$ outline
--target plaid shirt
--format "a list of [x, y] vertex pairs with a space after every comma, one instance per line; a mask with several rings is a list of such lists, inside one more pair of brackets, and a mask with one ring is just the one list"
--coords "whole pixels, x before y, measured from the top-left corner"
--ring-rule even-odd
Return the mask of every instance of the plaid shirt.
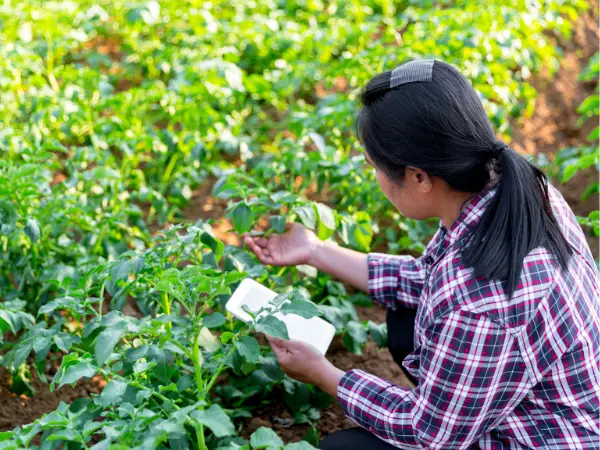
[[461, 258], [461, 246], [468, 233], [478, 221], [494, 191], [479, 195], [469, 202], [450, 230], [442, 225], [421, 258], [370, 254], [368, 258], [370, 294], [375, 300], [390, 308], [398, 306], [418, 308], [415, 324], [415, 349], [402, 363], [420, 382], [415, 389], [404, 388], [359, 370], [347, 371], [338, 387], [338, 398], [347, 416], [388, 443], [404, 449], [600, 449], [600, 297], [598, 272], [582, 231], [570, 209], [558, 191], [551, 187], [551, 202], [558, 224], [575, 251], [567, 271], [562, 271], [550, 253], [543, 248], [534, 249], [524, 261], [519, 283], [512, 299], [507, 298], [502, 283], [482, 277], [473, 278]]

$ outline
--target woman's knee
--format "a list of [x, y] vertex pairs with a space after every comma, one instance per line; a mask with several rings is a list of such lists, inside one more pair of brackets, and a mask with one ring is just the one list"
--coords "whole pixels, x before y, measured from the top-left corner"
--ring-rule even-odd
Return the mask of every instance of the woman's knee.
[[366, 430], [361, 428], [352, 428], [340, 431], [339, 431], [329, 436], [320, 442], [319, 450], [387, 450], [394, 449], [394, 447], [386, 443], [373, 434]]
[[398, 364], [410, 353], [414, 350], [414, 325], [416, 314], [416, 310], [405, 308], [400, 308], [396, 310], [388, 310], [386, 319], [388, 335], [388, 347]]

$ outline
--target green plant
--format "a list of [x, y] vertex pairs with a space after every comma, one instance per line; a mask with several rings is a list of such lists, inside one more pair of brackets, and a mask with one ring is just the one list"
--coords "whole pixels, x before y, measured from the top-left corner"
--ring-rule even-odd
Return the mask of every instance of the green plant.
[[[501, 133], [510, 134], [509, 119], [531, 115], [536, 93], [528, 80], [544, 66], [555, 72], [561, 53], [551, 44], [551, 32], [568, 37], [577, 15], [589, 6], [582, 0], [539, 3], [498, 0], [483, 3], [416, 1], [243, 2], [83, 0], [73, 4], [31, 1], [5, 2], [0, 8], [0, 292], [0, 329], [3, 333], [2, 364], [11, 371], [14, 391], [32, 396], [31, 372], [46, 380], [45, 363], [62, 359], [53, 387], [94, 376], [107, 382], [102, 394], [64, 405], [26, 427], [0, 435], [0, 448], [34, 448], [33, 437], [41, 439], [41, 448], [197, 448], [203, 441], [213, 449], [282, 448], [284, 443], [269, 430], [257, 430], [248, 444], [234, 435], [241, 421], [280, 384], [295, 419], [311, 428], [310, 441], [316, 443], [315, 421], [325, 401], [320, 392], [285, 379], [272, 354], [249, 334], [260, 322], [247, 327], [225, 315], [223, 306], [240, 277], [251, 276], [299, 302], [314, 301], [325, 318], [336, 326], [349, 350], [360, 353], [369, 335], [380, 345], [385, 345], [385, 325], [360, 321], [356, 309], [371, 304], [364, 295], [353, 293], [312, 268], [265, 268], [243, 249], [223, 245], [203, 221], [189, 227], [190, 209], [199, 216], [212, 200], [203, 195], [214, 178], [213, 196], [229, 202], [226, 214], [236, 231], [281, 232], [287, 221], [300, 221], [320, 235], [361, 251], [421, 252], [436, 226], [409, 220], [394, 212], [380, 191], [352, 134], [359, 90], [373, 74], [413, 57], [438, 57], [458, 66], [479, 91], [493, 123]], [[557, 157], [562, 178], [597, 162], [590, 147]], [[598, 111], [594, 98], [581, 105], [581, 116]], [[597, 56], [583, 77], [597, 77]], [[139, 310], [141, 317], [129, 317], [121, 309]], [[598, 225], [594, 212], [581, 223]], [[299, 443], [285, 446], [288, 450], [307, 447]]]

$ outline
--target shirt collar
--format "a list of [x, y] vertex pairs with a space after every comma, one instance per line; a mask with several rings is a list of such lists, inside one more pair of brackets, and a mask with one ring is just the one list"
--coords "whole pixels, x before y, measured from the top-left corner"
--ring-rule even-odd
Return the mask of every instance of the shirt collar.
[[489, 202], [494, 196], [496, 192], [495, 188], [483, 191], [467, 201], [458, 217], [449, 230], [441, 220], [440, 225], [445, 235], [445, 240], [448, 244], [452, 244], [468, 234], [479, 222]]

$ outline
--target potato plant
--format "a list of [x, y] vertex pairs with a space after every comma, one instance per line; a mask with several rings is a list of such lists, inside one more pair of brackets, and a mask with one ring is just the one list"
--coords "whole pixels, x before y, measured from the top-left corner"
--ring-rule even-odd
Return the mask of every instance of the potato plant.
[[[599, 136], [600, 126], [596, 126], [587, 137], [588, 145], [577, 147], [569, 147], [562, 149], [554, 155], [554, 159], [549, 165], [549, 169], [562, 183], [566, 183], [580, 172], [593, 168], [600, 170]], [[598, 95], [599, 90], [598, 81], [600, 74], [600, 53], [595, 53], [579, 76], [579, 80], [590, 83], [596, 83], [595, 93], [586, 97], [578, 107], [577, 112], [581, 115], [577, 125], [581, 126], [585, 120], [597, 120], [600, 109], [600, 101]], [[600, 212], [596, 210], [589, 213], [588, 217], [578, 217], [580, 224], [591, 229], [595, 236], [600, 236]], [[585, 200], [591, 196], [600, 194], [600, 182], [592, 181], [582, 195], [580, 199]]]
[[[308, 315], [320, 313], [336, 327], [349, 351], [360, 352], [369, 336], [382, 346], [386, 343], [385, 325], [359, 320], [356, 307], [370, 305], [370, 300], [308, 267], [288, 269], [262, 267], [245, 249], [224, 245], [199, 218], [214, 198], [228, 201], [226, 215], [236, 232], [281, 233], [287, 222], [300, 221], [319, 236], [362, 251], [421, 252], [436, 226], [409, 220], [394, 212], [378, 188], [352, 132], [359, 90], [372, 75], [413, 57], [440, 57], [461, 69], [476, 87], [496, 128], [508, 138], [510, 118], [518, 122], [532, 113], [536, 93], [529, 80], [546, 66], [551, 74], [557, 69], [560, 53], [552, 43], [552, 35], [569, 36], [575, 18], [590, 6], [583, 0], [538, 3], [501, 0], [469, 2], [350, 0], [293, 2], [109, 0], [7, 1], [0, 5], [0, 298], [1, 363], [12, 376], [10, 388], [17, 394], [35, 396], [30, 378], [35, 374], [52, 388], [91, 380], [105, 385], [101, 395], [80, 399], [15, 430], [0, 433], [0, 448], [122, 448], [307, 449], [306, 442], [285, 445], [271, 429], [258, 429], [247, 443], [238, 437], [244, 419], [277, 388], [296, 421], [310, 427], [308, 440], [317, 445], [319, 412], [330, 400], [317, 390], [285, 378], [270, 350], [255, 339], [254, 332], [286, 333], [270, 312], [246, 326], [223, 312], [231, 291], [243, 277], [252, 277], [283, 294], [271, 309], [282, 308]], [[598, 135], [591, 134], [589, 149], [567, 150], [557, 158], [565, 178], [597, 161], [589, 157]], [[597, 114], [597, 102], [588, 98], [580, 108], [582, 116]], [[57, 374], [49, 380], [44, 367], [56, 357], [60, 361]], [[582, 77], [597, 76], [597, 56]], [[597, 213], [581, 221], [597, 225]]]
[[[236, 434], [233, 419], [247, 415], [247, 410], [226, 410], [213, 400], [212, 392], [225, 370], [243, 377], [256, 370], [273, 371], [272, 359], [261, 355], [261, 346], [250, 332], [254, 331], [288, 339], [286, 325], [271, 314], [279, 311], [284, 314], [293, 313], [308, 318], [321, 314], [316, 306], [293, 291], [277, 296], [263, 314], [257, 312], [253, 324], [243, 325], [223, 312], [217, 298], [231, 294], [231, 288], [250, 274], [234, 270], [221, 270], [218, 265], [224, 254], [224, 246], [207, 227], [193, 226], [184, 235], [173, 229], [157, 240], [154, 247], [144, 253], [126, 252], [113, 262], [96, 268], [63, 295], [39, 308], [38, 315], [56, 323], [52, 328], [43, 321], [30, 327], [17, 344], [5, 357], [4, 362], [14, 369], [21, 366], [31, 352], [35, 352], [35, 361], [43, 363], [50, 349], [55, 348], [66, 353], [50, 385], [51, 389], [95, 376], [101, 377], [106, 383], [101, 395], [80, 400], [69, 406], [65, 405], [27, 427], [7, 435], [14, 444], [29, 446], [36, 435], [41, 434], [44, 448], [56, 448], [69, 441], [69, 448], [81, 448], [93, 443], [95, 448], [157, 448], [166, 442], [170, 447], [206, 449], [207, 441], [212, 445]], [[104, 296], [113, 291], [113, 296], [148, 294], [143, 301], [155, 303], [158, 314], [138, 318], [124, 315], [117, 309], [104, 314]], [[69, 333], [60, 330], [69, 323], [82, 324]], [[20, 317], [26, 321], [31, 325], [30, 318]]]

